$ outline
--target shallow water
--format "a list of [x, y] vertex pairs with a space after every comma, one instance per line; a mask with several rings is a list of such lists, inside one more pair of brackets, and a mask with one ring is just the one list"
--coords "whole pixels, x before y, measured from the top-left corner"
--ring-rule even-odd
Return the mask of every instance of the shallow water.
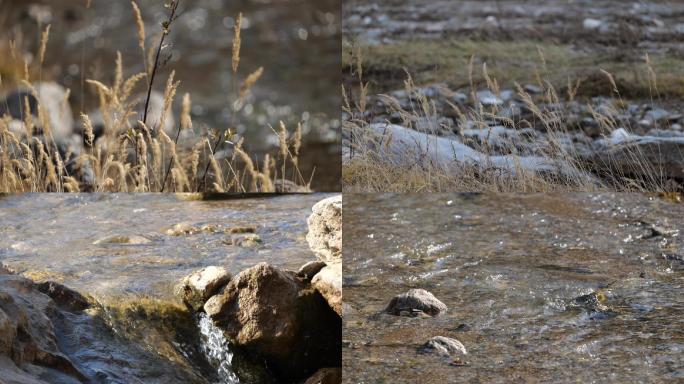
[[[345, 196], [345, 253], [344, 276], [345, 302], [343, 365], [345, 383], [417, 382], [659, 382], [684, 380], [684, 277], [684, 249], [680, 237], [684, 227], [684, 205], [649, 196], [620, 194], [534, 195], [349, 195]], [[380, 314], [392, 297], [411, 288], [426, 288], [449, 307], [447, 314], [433, 318], [408, 318]], [[418, 347], [437, 334], [459, 339], [468, 349], [467, 366], [454, 366], [449, 359], [417, 353]], [[574, 298], [597, 291], [606, 293], [605, 312], [576, 302]]]
[[[204, 321], [195, 324], [175, 306], [174, 287], [185, 275], [209, 265], [221, 265], [234, 274], [261, 262], [267, 262], [278, 267], [295, 270], [315, 257], [306, 243], [307, 219], [314, 204], [329, 195], [320, 194], [206, 201], [186, 201], [174, 195], [146, 194], [79, 194], [73, 195], [30, 194], [0, 197], [0, 262], [17, 272], [38, 280], [55, 280], [92, 297], [102, 305], [95, 315], [65, 313], [57, 325], [60, 347], [84, 372], [107, 382], [177, 382], [192, 379], [200, 383], [218, 379], [222, 383], [237, 383], [230, 364], [217, 364], [216, 357], [232, 357], [233, 352]], [[232, 235], [224, 233], [224, 229], [254, 226], [261, 242], [250, 246], [230, 245]], [[174, 236], [166, 233], [168, 228], [185, 221], [198, 228], [204, 225], [213, 226], [217, 231]], [[102, 239], [133, 237], [140, 236], [151, 241], [143, 244], [102, 243]], [[216, 364], [213, 373], [207, 362]]]

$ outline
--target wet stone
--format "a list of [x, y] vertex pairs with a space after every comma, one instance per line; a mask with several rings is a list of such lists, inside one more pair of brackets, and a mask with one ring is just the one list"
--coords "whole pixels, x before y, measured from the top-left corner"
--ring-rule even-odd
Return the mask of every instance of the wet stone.
[[407, 292], [393, 298], [385, 310], [385, 312], [394, 315], [415, 317], [422, 313], [431, 316], [436, 316], [443, 312], [447, 312], [447, 306], [439, 300], [431, 293], [423, 289], [412, 289]]
[[431, 353], [446, 357], [463, 357], [468, 354], [465, 346], [458, 340], [452, 338], [441, 336], [434, 336], [418, 350], [423, 353]]

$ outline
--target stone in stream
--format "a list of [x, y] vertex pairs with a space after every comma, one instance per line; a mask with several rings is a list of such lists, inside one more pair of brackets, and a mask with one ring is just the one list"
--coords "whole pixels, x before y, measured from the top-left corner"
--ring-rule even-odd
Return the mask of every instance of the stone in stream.
[[137, 235], [112, 235], [97, 240], [93, 243], [94, 245], [115, 244], [138, 245], [142, 245], [147, 244], [153, 242], [149, 237]]
[[264, 359], [279, 379], [283, 381], [295, 381], [304, 379], [320, 368], [338, 366], [341, 360], [341, 319], [329, 306], [324, 298], [307, 283], [298, 278], [294, 272], [280, 270], [265, 263], [261, 263], [236, 275], [220, 293], [211, 297], [204, 305], [205, 312], [230, 341], [239, 347]]
[[331, 308], [340, 316], [342, 316], [342, 262], [336, 262], [328, 265], [321, 269], [313, 278], [311, 282], [312, 286], [316, 288], [327, 301]]
[[423, 353], [433, 353], [441, 356], [450, 357], [456, 357], [461, 358], [467, 355], [467, 350], [461, 342], [452, 338], [441, 336], [434, 336], [418, 350]]
[[185, 277], [176, 289], [176, 295], [180, 297], [184, 304], [194, 311], [197, 312], [201, 310], [208, 299], [215, 294], [230, 281], [231, 276], [223, 267], [209, 266], [193, 273]]
[[431, 293], [423, 289], [412, 289], [407, 292], [394, 297], [385, 310], [388, 314], [403, 316], [417, 316], [423, 313], [430, 316], [436, 316], [443, 312], [447, 311], [447, 306], [439, 300]]
[[308, 232], [306, 238], [311, 249], [319, 259], [326, 262], [330, 261], [341, 260], [342, 256], [342, 196], [338, 195], [320, 201], [313, 206], [312, 213], [308, 219]]

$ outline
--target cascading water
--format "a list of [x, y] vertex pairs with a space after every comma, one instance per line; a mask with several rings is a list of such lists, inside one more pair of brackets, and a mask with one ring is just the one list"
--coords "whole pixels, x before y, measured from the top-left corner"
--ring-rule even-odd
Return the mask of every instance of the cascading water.
[[231, 363], [234, 355], [230, 348], [230, 344], [223, 334], [221, 330], [217, 328], [206, 314], [202, 313], [200, 315], [198, 324], [201, 336], [200, 348], [209, 362], [217, 369], [217, 374], [219, 378], [218, 384], [237, 384], [241, 382], [233, 370]]

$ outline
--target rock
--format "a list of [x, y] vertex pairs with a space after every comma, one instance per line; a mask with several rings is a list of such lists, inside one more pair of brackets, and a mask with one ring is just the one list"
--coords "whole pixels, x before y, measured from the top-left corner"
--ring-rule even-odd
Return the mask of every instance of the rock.
[[436, 316], [443, 312], [447, 311], [447, 306], [436, 298], [433, 294], [423, 289], [412, 289], [407, 292], [393, 298], [385, 310], [385, 312], [393, 315], [408, 316], [416, 316], [422, 313], [432, 316]]
[[301, 267], [297, 272], [297, 277], [307, 281], [311, 280], [318, 272], [326, 266], [325, 262], [317, 260], [308, 262]]
[[280, 270], [265, 263], [261, 263], [240, 273], [231, 280], [221, 293], [211, 297], [204, 305], [205, 312], [224, 333], [231, 342], [247, 351], [263, 358], [281, 381], [295, 381], [303, 379], [320, 368], [340, 365], [341, 358], [341, 319], [329, 306], [323, 297], [307, 283], [297, 278], [294, 272]]
[[434, 336], [420, 348], [420, 352], [427, 353], [434, 353], [441, 356], [450, 357], [464, 357], [468, 352], [461, 342], [455, 339], [442, 336]]
[[316, 373], [306, 380], [305, 384], [337, 384], [341, 383], [342, 379], [342, 372], [341, 368], [320, 368]]
[[312, 213], [308, 219], [308, 232], [306, 238], [311, 249], [321, 261], [330, 261], [341, 260], [342, 256], [342, 196], [338, 195], [320, 201], [313, 206]]
[[530, 94], [540, 94], [542, 91], [542, 89], [538, 86], [530, 84], [528, 84], [524, 86], [525, 93], [526, 92]]
[[201, 310], [208, 299], [215, 294], [230, 281], [231, 276], [223, 267], [209, 266], [193, 273], [185, 277], [176, 289], [176, 295], [180, 297], [184, 304], [194, 311], [197, 312]]
[[51, 371], [51, 376], [58, 377], [64, 377], [65, 382], [83, 382], [87, 379], [60, 349], [51, 316], [58, 311], [55, 304], [51, 298], [39, 291], [33, 282], [20, 276], [10, 274], [0, 267], [0, 383], [44, 383], [37, 374], [32, 374], [33, 367], [39, 367], [36, 371]]
[[258, 235], [254, 234], [246, 233], [248, 234], [240, 234], [231, 236], [228, 242], [229, 245], [238, 246], [248, 248], [254, 247], [261, 244], [262, 240]]
[[190, 223], [188, 222], [182, 222], [176, 224], [171, 228], [166, 231], [166, 234], [172, 236], [178, 236], [192, 234], [196, 233], [199, 230]]
[[650, 136], [619, 136], [616, 130], [611, 138], [615, 143], [595, 152], [587, 159], [593, 169], [612, 172], [619, 177], [637, 178], [642, 180], [665, 179], [671, 179], [684, 180], [684, 138], [675, 137], [665, 138]]
[[82, 295], [78, 292], [71, 289], [61, 284], [50, 281], [37, 284], [37, 289], [41, 292], [49, 296], [61, 307], [71, 311], [79, 311], [87, 309], [90, 305], [89, 301]]
[[311, 282], [312, 286], [316, 288], [326, 300], [332, 309], [340, 316], [342, 316], [342, 262], [336, 262], [328, 265], [321, 269], [313, 278]]
[[152, 239], [144, 236], [134, 235], [115, 235], [109, 236], [99, 239], [92, 243], [95, 245], [110, 244], [144, 245], [152, 242]]
[[275, 192], [280, 193], [310, 193], [311, 189], [306, 186], [301, 186], [289, 180], [278, 179], [273, 182], [274, 186]]
[[476, 95], [479, 102], [484, 106], [498, 106], [503, 104], [505, 102], [502, 99], [489, 90], [482, 91], [478, 91]]
[[601, 20], [589, 18], [587, 18], [583, 20], [583, 27], [584, 29], [593, 31], [594, 30], [598, 30], [603, 27], [604, 27], [605, 23]]
[[[22, 121], [24, 115], [25, 103], [25, 98], [28, 97], [31, 111], [34, 116], [34, 123], [42, 129], [40, 120], [37, 118], [39, 106], [45, 110], [53, 137], [55, 141], [59, 142], [72, 135], [74, 122], [72, 111], [67, 98], [67, 92], [64, 87], [56, 83], [50, 82], [46, 82], [35, 85], [37, 99], [29, 90], [23, 89], [19, 89], [12, 92], [8, 95], [0, 108], [0, 117], [6, 113], [10, 115], [18, 121]], [[24, 131], [23, 127], [19, 130]]]

